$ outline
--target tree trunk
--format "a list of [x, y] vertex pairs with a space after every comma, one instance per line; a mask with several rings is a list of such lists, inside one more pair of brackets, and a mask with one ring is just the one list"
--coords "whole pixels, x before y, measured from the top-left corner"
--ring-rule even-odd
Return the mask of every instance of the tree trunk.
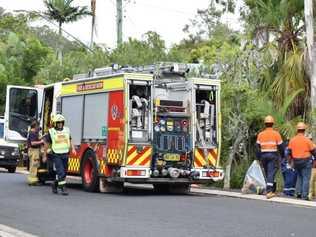
[[242, 141], [243, 137], [243, 135], [241, 131], [240, 131], [236, 139], [233, 144], [232, 148], [231, 148], [229, 156], [226, 167], [225, 166], [225, 170], [224, 187], [222, 188], [226, 189], [230, 189], [231, 172], [232, 164], [232, 163], [234, 159], [235, 155], [237, 152], [239, 148], [240, 142]]
[[310, 79], [311, 97], [311, 109], [312, 131], [313, 139], [315, 142], [316, 138], [316, 68], [314, 64], [316, 63], [316, 48], [314, 40], [313, 15], [313, 0], [304, 0], [304, 8], [305, 20], [306, 32], [307, 56], [307, 61], [306, 59], [307, 64], [308, 74]]
[[63, 59], [62, 56], [62, 22], [59, 22], [59, 43], [57, 47], [57, 57], [60, 64], [61, 66], [62, 64]]
[[235, 153], [233, 148], [231, 148], [228, 159], [225, 169], [225, 170], [224, 187], [222, 188], [226, 189], [230, 189], [231, 172], [232, 163], [234, 159]]

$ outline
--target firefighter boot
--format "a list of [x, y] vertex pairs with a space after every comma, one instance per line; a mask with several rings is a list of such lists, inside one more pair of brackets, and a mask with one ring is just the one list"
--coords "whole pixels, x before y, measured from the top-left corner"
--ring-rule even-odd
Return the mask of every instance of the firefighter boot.
[[52, 187], [52, 191], [54, 194], [58, 194], [57, 185], [58, 187], [58, 181], [54, 181], [51, 186]]
[[66, 185], [64, 185], [60, 186], [60, 188], [61, 194], [65, 196], [69, 194], [67, 191], [67, 190], [65, 186]]

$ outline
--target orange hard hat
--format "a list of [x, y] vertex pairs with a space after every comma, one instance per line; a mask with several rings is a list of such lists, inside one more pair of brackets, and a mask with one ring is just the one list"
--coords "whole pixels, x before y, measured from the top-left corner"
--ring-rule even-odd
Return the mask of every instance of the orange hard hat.
[[306, 126], [304, 122], [299, 122], [296, 127], [298, 131], [299, 130], [305, 130], [307, 126]]
[[264, 122], [265, 124], [270, 123], [274, 124], [274, 118], [270, 115], [269, 115], [265, 117]]

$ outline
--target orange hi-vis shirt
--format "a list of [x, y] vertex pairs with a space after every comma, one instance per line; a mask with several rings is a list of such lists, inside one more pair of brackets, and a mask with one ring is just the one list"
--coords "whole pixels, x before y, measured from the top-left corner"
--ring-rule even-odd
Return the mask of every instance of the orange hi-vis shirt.
[[272, 128], [267, 128], [258, 134], [257, 139], [257, 144], [259, 144], [261, 149], [261, 152], [276, 152], [278, 151], [278, 147], [277, 146], [282, 144], [283, 142], [281, 136], [277, 131]]
[[305, 159], [311, 157], [311, 151], [315, 149], [316, 147], [311, 140], [304, 136], [304, 134], [300, 133], [299, 133], [291, 139], [288, 146], [292, 153], [292, 158], [295, 159]]

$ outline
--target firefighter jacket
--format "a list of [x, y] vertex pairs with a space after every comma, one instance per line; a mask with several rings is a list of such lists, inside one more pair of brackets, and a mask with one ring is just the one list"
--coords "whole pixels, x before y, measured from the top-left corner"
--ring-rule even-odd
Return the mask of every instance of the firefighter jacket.
[[70, 146], [70, 133], [68, 128], [64, 126], [63, 130], [57, 130], [54, 128], [49, 129], [49, 133], [51, 140], [51, 148], [55, 154], [64, 154], [69, 152]]

